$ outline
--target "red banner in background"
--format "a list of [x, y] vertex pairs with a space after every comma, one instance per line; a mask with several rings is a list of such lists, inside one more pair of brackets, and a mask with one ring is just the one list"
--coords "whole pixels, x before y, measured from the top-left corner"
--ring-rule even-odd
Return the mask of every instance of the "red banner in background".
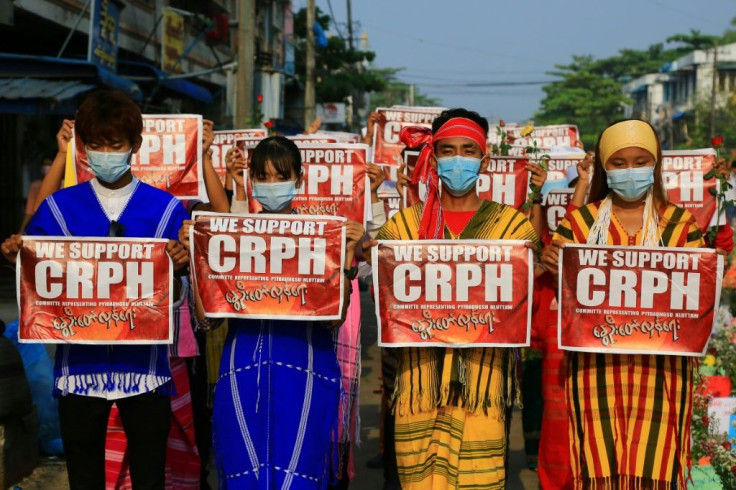
[[533, 272], [532, 251], [520, 241], [469, 240], [424, 240], [420, 241], [381, 241], [372, 251], [375, 302], [377, 310], [380, 346], [396, 347], [407, 346], [497, 347], [528, 346], [530, 341], [531, 307]]
[[214, 132], [214, 139], [211, 147], [213, 151], [212, 154], [213, 167], [224, 186], [227, 173], [227, 169], [225, 159], [227, 152], [232, 148], [236, 147], [237, 140], [242, 139], [257, 142], [266, 137], [268, 131], [260, 129], [246, 129], [244, 130], [226, 130]]
[[[522, 137], [522, 132], [525, 126], [508, 126], [504, 128], [510, 137], [514, 139], [512, 147], [523, 147], [532, 146], [535, 140], [538, 147], [543, 147], [547, 148], [556, 147], [577, 147], [579, 140], [579, 134], [577, 126], [573, 125], [551, 125], [549, 126], [535, 126], [532, 133], [529, 137]], [[491, 145], [500, 143], [500, 136], [494, 127], [489, 132], [488, 140]]]
[[542, 205], [545, 215], [548, 233], [550, 237], [553, 236], [557, 228], [566, 215], [568, 206], [571, 204], [574, 191], [571, 187], [566, 189], [554, 189], [546, 193], [543, 197], [543, 201]]
[[724, 258], [711, 249], [648, 247], [626, 247], [567, 245], [561, 249], [559, 263], [559, 286], [560, 296], [558, 326], [559, 347], [564, 350], [589, 352], [702, 356], [705, 352], [719, 301]]
[[700, 150], [672, 151], [663, 151], [662, 170], [662, 176], [669, 201], [691, 212], [695, 218], [702, 232], [706, 233], [711, 222], [716, 212], [717, 204], [716, 198], [709, 189], [717, 189], [717, 181], [715, 177], [707, 180], [703, 177], [715, 166], [716, 154], [715, 149], [702, 149]]
[[195, 224], [190, 230], [192, 276], [207, 317], [266, 318], [296, 320], [340, 320], [344, 300], [344, 282], [345, 231], [343, 218], [268, 214], [244, 216], [210, 213], [194, 213]]
[[131, 344], [163, 344], [172, 342], [172, 289], [173, 267], [166, 251], [167, 240], [131, 238], [55, 238], [27, 236], [23, 238], [17, 269], [17, 283], [20, 314], [19, 341], [30, 343]]
[[401, 128], [409, 126], [420, 126], [430, 128], [434, 119], [445, 109], [441, 108], [419, 107], [393, 107], [391, 108], [377, 108], [376, 112], [385, 116], [385, 121], [376, 124], [374, 129], [373, 146], [373, 163], [399, 166], [401, 161], [401, 154], [406, 146], [398, 139]]
[[[137, 153], [133, 154], [131, 161], [132, 173], [143, 182], [170, 193], [181, 199], [202, 199], [199, 183], [202, 179], [201, 167], [202, 147], [202, 115], [143, 115], [143, 139], [141, 147]], [[79, 137], [75, 137], [74, 151], [75, 169], [78, 184], [92, 179], [94, 175], [89, 168], [84, 144]]]
[[[367, 210], [370, 200], [366, 195], [366, 191], [369, 187], [366, 171], [367, 145], [359, 144], [297, 144], [301, 152], [303, 169], [302, 185], [292, 202], [293, 209], [300, 214], [310, 215], [341, 216], [365, 225]], [[252, 196], [252, 182], [247, 180], [246, 191], [251, 213], [258, 213], [262, 209], [259, 203]]]
[[393, 165], [379, 164], [379, 166], [384, 170], [385, 179], [379, 187], [377, 191], [378, 197], [383, 202], [386, 219], [388, 219], [401, 209], [401, 197], [396, 188], [398, 177], [398, 173], [399, 169]]
[[520, 158], [494, 157], [490, 160], [486, 173], [480, 174], [476, 187], [479, 198], [508, 205], [520, 211], [527, 198], [529, 182], [529, 171], [525, 169], [528, 161]]

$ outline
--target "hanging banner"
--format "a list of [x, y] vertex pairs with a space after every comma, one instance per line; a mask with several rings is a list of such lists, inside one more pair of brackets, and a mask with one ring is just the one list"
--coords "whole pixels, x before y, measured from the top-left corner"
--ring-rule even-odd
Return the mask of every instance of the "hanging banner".
[[530, 341], [531, 307], [533, 280], [533, 252], [521, 241], [491, 240], [434, 240], [408, 241], [379, 241], [372, 251], [375, 302], [378, 321], [378, 345], [386, 347], [427, 346], [476, 347], [512, 347], [528, 346]]
[[705, 234], [716, 212], [717, 204], [716, 196], [712, 194], [718, 187], [718, 183], [715, 177], [706, 180], [705, 176], [714, 166], [716, 162], [716, 151], [712, 149], [677, 151], [663, 151], [662, 170], [662, 176], [668, 199], [673, 203], [691, 212], [695, 218], [701, 231]]
[[89, 28], [87, 60], [114, 73], [117, 73], [118, 49], [118, 39], [120, 14], [125, 5], [117, 0], [92, 0]]
[[430, 128], [434, 119], [445, 109], [441, 108], [419, 107], [394, 107], [390, 108], [377, 108], [376, 112], [385, 116], [381, 121], [375, 124], [373, 140], [373, 163], [380, 164], [390, 164], [398, 167], [401, 162], [401, 153], [405, 146], [399, 139], [399, 133], [401, 128], [409, 126], [418, 126]]
[[192, 276], [206, 315], [212, 317], [262, 318], [296, 320], [340, 320], [344, 301], [344, 285], [345, 231], [344, 218], [272, 214], [242, 215], [208, 213], [194, 213], [195, 224], [190, 228], [190, 245]]
[[[230, 130], [214, 131], [214, 138], [211, 146], [213, 167], [224, 186], [227, 173], [227, 169], [225, 159], [227, 153], [231, 148], [236, 147], [237, 140], [246, 138], [255, 143], [253, 148], [258, 141], [268, 136], [266, 130], [256, 129], [246, 129], [244, 130]], [[249, 145], [244, 143], [244, 147]]]
[[[206, 199], [200, 193], [198, 184], [202, 177], [201, 161], [202, 151], [202, 115], [143, 115], [143, 139], [141, 147], [131, 158], [132, 174], [143, 182], [159, 189], [164, 190], [181, 199]], [[89, 168], [85, 146], [80, 137], [75, 136], [73, 146], [76, 177], [78, 184], [92, 179], [94, 175]]]
[[547, 228], [550, 237], [552, 237], [560, 223], [566, 216], [568, 206], [571, 204], [574, 191], [572, 188], [567, 188], [563, 189], [554, 189], [546, 193], [543, 197], [542, 207], [544, 211], [546, 220]]
[[[577, 126], [573, 125], [552, 125], [548, 126], [536, 126], [530, 136], [522, 137], [525, 126], [508, 126], [504, 128], [511, 139], [513, 138], [512, 147], [522, 147], [533, 146], [535, 140], [538, 147], [548, 148], [553, 147], [563, 147], [568, 148], [577, 147], [579, 143], [579, 134]], [[500, 144], [500, 136], [496, 131], [490, 130], [488, 140], [491, 145], [496, 144]]]
[[481, 199], [492, 201], [510, 206], [520, 211], [527, 198], [529, 182], [529, 172], [526, 168], [528, 160], [519, 158], [491, 157], [487, 171], [479, 176], [476, 186], [477, 193]]
[[184, 17], [174, 10], [170, 8], [164, 8], [163, 11], [161, 45], [162, 50], [161, 63], [161, 70], [165, 73], [169, 73], [174, 74], [183, 72], [181, 63], [184, 50], [184, 40], [186, 29]]
[[[340, 216], [361, 223], [365, 226], [370, 200], [366, 195], [366, 189], [370, 189], [368, 176], [366, 172], [367, 145], [359, 144], [333, 144], [297, 144], [301, 153], [303, 169], [302, 184], [292, 202], [292, 207], [297, 213], [307, 215]], [[255, 214], [262, 210], [259, 202], [252, 198], [252, 180], [247, 180], [246, 188], [250, 211]]]
[[558, 340], [560, 349], [586, 352], [704, 356], [714, 321], [714, 312], [718, 310], [724, 258], [709, 249], [575, 245], [567, 245], [560, 250], [559, 267], [559, 287]]
[[172, 342], [173, 266], [166, 250], [167, 240], [134, 238], [98, 238], [44, 237], [24, 236], [16, 271], [20, 317], [19, 338], [20, 343], [128, 344], [164, 344]]

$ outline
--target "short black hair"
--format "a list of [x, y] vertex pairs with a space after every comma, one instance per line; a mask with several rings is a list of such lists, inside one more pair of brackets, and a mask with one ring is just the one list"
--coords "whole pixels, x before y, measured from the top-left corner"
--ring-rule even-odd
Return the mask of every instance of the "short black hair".
[[298, 177], [302, 174], [302, 163], [300, 150], [292, 140], [282, 136], [271, 136], [260, 141], [257, 146], [253, 149], [252, 156], [250, 160], [250, 176], [258, 180], [265, 179], [266, 163], [270, 161], [278, 173], [284, 178], [289, 179], [292, 177], [292, 173]]
[[142, 133], [143, 127], [141, 111], [134, 101], [122, 92], [115, 90], [99, 90], [89, 94], [80, 105], [75, 117], [75, 131], [85, 144], [110, 142], [117, 138], [122, 137], [127, 139], [130, 145], [134, 147], [142, 142]]
[[488, 121], [476, 112], [467, 110], [462, 108], [454, 108], [443, 111], [433, 122], [432, 127], [432, 132], [435, 133], [449, 120], [453, 118], [464, 118], [469, 119], [477, 123], [482, 128], [487, 140], [487, 136], [489, 129], [489, 125]]

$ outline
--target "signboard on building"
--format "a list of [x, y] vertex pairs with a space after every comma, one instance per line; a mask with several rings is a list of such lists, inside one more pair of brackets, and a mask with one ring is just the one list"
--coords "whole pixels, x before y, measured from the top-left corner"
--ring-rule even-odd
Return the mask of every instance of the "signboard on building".
[[182, 68], [180, 59], [184, 50], [184, 40], [185, 28], [184, 17], [170, 8], [163, 9], [162, 32], [162, 71], [169, 73], [182, 73]]
[[125, 4], [117, 0], [92, 0], [91, 7], [90, 24], [88, 50], [88, 61], [115, 72], [117, 71], [118, 39], [120, 13]]

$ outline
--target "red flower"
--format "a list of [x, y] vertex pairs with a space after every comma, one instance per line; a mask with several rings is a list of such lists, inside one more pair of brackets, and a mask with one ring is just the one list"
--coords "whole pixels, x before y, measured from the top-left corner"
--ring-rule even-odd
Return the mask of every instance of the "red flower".
[[732, 468], [732, 472], [736, 477], [736, 466], [735, 464]]
[[513, 144], [515, 141], [517, 139], [510, 134], [507, 134], [507, 143], [509, 144]]
[[270, 120], [266, 122], [265, 121], [264, 126], [268, 129], [272, 129], [274, 126], [274, 122], [271, 120]]
[[499, 126], [501, 127], [505, 127], [505, 121], [501, 119], [499, 122]]
[[257, 102], [260, 103], [262, 103], [264, 99], [264, 98], [262, 94], [258, 94], [257, 98]]
[[714, 137], [711, 140], [711, 145], [715, 148], [717, 149], [722, 147], [724, 139], [721, 135]]
[[726, 449], [728, 451], [732, 450], [731, 449], [731, 443], [727, 441], [726, 440], [723, 444], [724, 449]]
[[707, 427], [709, 426], [709, 417], [707, 416], [703, 416], [701, 420], [704, 426]]

